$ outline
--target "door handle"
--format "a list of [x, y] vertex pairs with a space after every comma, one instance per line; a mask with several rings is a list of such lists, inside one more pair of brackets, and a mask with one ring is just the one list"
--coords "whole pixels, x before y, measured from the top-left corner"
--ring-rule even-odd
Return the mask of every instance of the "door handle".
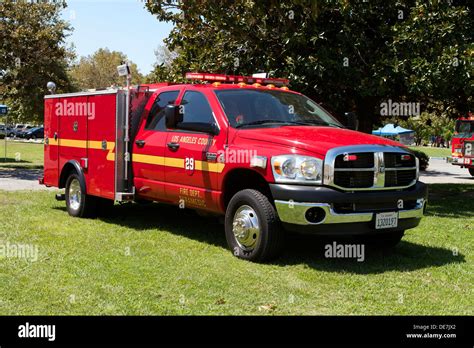
[[173, 142], [169, 142], [168, 144], [167, 142], [167, 147], [172, 151], [177, 151], [180, 145], [179, 143]]
[[135, 142], [138, 147], [143, 147], [145, 145], [145, 141], [143, 140], [136, 140]]

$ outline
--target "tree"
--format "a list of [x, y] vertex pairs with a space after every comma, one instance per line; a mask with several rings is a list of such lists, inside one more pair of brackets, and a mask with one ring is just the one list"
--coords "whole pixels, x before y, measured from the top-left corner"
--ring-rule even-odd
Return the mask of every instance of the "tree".
[[442, 105], [437, 105], [433, 108], [448, 110], [444, 114], [450, 116], [458, 116], [472, 110], [473, 102], [472, 96], [474, 91], [473, 81], [472, 77], [474, 72], [474, 47], [472, 27], [474, 23], [472, 10], [471, 6], [461, 6], [464, 1], [439, 1], [417, 2], [406, 15], [407, 19], [395, 25], [392, 29], [395, 34], [391, 45], [395, 55], [394, 66], [399, 75], [406, 77], [407, 82], [406, 86], [407, 94], [416, 96], [421, 102], [430, 99], [442, 102]]
[[179, 54], [175, 51], [170, 51], [167, 46], [161, 45], [155, 50], [156, 62], [154, 66], [154, 70], [147, 75], [146, 80], [149, 83], [157, 82], [162, 81], [173, 81], [172, 71], [173, 61], [177, 58]]
[[67, 92], [72, 88], [66, 72], [68, 63], [73, 57], [72, 51], [65, 46], [65, 38], [70, 30], [68, 24], [60, 19], [60, 12], [66, 5], [60, 2], [33, 3], [24, 1], [2, 0], [0, 4], [0, 92], [1, 98], [10, 108], [9, 119], [13, 121], [42, 122], [43, 116], [43, 96], [47, 93], [46, 88], [47, 81], [54, 81], [57, 85], [58, 91]]
[[[122, 86], [124, 83], [124, 79], [117, 74], [117, 66], [128, 59], [124, 53], [116, 51], [111, 51], [106, 48], [101, 48], [91, 55], [80, 58], [79, 62], [73, 65], [70, 70], [70, 76], [76, 89], [82, 90], [96, 88], [103, 88], [113, 86]], [[143, 77], [138, 70], [137, 65], [129, 60], [132, 77], [132, 84], [138, 84], [143, 82]]]
[[[443, 82], [443, 90], [459, 91], [454, 85], [460, 80], [465, 83], [472, 65], [466, 64], [456, 69], [434, 68], [439, 65], [438, 56], [453, 58], [472, 41], [472, 12], [468, 2], [448, 5], [435, 0], [430, 0], [420, 4], [414, 0], [398, 1], [317, 1], [291, 0], [283, 2], [274, 0], [266, 1], [238, 0], [232, 2], [209, 0], [192, 0], [177, 2], [165, 0], [148, 2], [146, 6], [159, 20], [170, 21], [176, 25], [166, 40], [169, 50], [179, 50], [179, 56], [174, 60], [170, 75], [178, 79], [187, 71], [197, 70], [221, 73], [249, 74], [259, 70], [270, 72], [275, 76], [289, 77], [292, 82], [292, 87], [319, 101], [323, 101], [339, 115], [348, 110], [359, 113], [361, 130], [370, 131], [380, 112], [380, 102], [386, 99], [402, 99], [416, 102], [445, 97], [435, 90]], [[416, 54], [412, 56], [410, 42], [415, 36], [417, 43], [428, 39], [437, 41], [429, 51], [421, 47], [415, 49]], [[456, 91], [446, 95], [446, 103], [450, 105], [455, 104]], [[437, 82], [418, 89], [412, 86], [421, 86], [428, 77]], [[472, 100], [465, 91], [464, 105], [472, 109]], [[421, 28], [413, 24], [421, 17], [425, 26]], [[424, 66], [421, 72], [416, 69], [421, 58]], [[424, 16], [435, 16], [437, 20], [424, 20]], [[448, 47], [457, 47], [452, 53]], [[468, 56], [472, 56], [472, 51], [467, 50]]]

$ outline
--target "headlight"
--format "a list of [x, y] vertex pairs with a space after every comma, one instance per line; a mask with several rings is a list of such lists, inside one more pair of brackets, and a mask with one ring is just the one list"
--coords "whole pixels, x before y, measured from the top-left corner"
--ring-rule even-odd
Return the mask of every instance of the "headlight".
[[303, 183], [322, 184], [322, 173], [323, 161], [320, 159], [312, 157], [295, 155], [282, 155], [280, 156], [276, 156], [271, 159], [272, 168], [275, 179], [276, 182], [285, 183]]

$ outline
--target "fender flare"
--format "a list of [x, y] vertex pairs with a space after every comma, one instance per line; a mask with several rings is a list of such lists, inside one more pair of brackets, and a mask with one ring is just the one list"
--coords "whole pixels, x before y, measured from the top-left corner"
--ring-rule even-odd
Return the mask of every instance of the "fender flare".
[[76, 160], [69, 160], [69, 161], [65, 163], [61, 171], [58, 188], [65, 188], [66, 183], [67, 179], [68, 178], [71, 171], [75, 171], [78, 175], [81, 183], [82, 186], [83, 184], [83, 188], [87, 188], [86, 187], [85, 177], [82, 169], [78, 161]]

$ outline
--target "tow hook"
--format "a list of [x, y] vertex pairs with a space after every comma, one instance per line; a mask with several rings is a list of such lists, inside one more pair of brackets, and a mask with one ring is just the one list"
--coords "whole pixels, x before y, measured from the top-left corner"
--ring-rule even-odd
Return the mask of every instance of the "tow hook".
[[65, 201], [65, 194], [56, 194], [55, 197], [56, 200], [59, 201]]

